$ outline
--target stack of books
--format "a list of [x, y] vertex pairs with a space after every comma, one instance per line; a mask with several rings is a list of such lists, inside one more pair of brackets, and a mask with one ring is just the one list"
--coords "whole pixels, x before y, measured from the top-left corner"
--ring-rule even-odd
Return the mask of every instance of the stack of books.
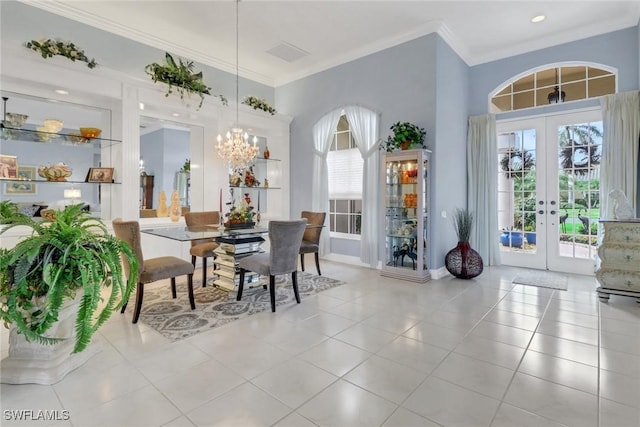
[[[216, 272], [219, 276], [213, 283], [217, 286], [232, 291], [236, 290], [239, 283], [239, 270], [238, 263], [241, 258], [261, 251], [260, 246], [265, 239], [258, 235], [245, 235], [236, 237], [221, 237], [217, 239], [220, 246], [213, 251], [216, 255]], [[260, 285], [260, 276], [256, 273], [247, 271], [245, 274], [245, 286], [252, 287]]]

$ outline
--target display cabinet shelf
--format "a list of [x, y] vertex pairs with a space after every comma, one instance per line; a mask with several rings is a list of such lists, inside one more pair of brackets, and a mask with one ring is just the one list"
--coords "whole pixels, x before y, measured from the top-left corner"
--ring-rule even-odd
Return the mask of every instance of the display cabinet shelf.
[[44, 144], [49, 143], [53, 143], [71, 145], [79, 147], [86, 147], [103, 148], [109, 144], [122, 142], [119, 140], [104, 138], [86, 138], [77, 133], [67, 130], [55, 133], [39, 131], [34, 129], [22, 128], [16, 128], [1, 126], [0, 136], [2, 140], [7, 142], [11, 141], [22, 142], [36, 142]]
[[429, 178], [429, 162], [430, 150], [408, 150], [398, 152], [386, 153], [382, 159], [382, 181], [380, 186], [383, 190], [381, 216], [380, 222], [382, 230], [381, 252], [384, 257], [380, 275], [418, 282], [427, 282], [430, 278], [428, 262], [429, 256]]

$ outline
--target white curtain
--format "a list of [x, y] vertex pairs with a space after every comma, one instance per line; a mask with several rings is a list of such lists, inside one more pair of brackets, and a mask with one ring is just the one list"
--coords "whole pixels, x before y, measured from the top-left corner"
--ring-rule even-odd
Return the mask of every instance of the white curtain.
[[497, 141], [495, 117], [491, 115], [469, 117], [467, 141], [467, 189], [468, 197], [467, 204], [468, 208], [474, 215], [475, 220], [470, 240], [471, 245], [481, 256], [485, 265], [500, 265], [500, 259], [497, 211]]
[[602, 96], [601, 101], [604, 134], [603, 141], [600, 174], [600, 210], [602, 218], [613, 218], [613, 207], [608, 195], [612, 189], [621, 189], [626, 195], [633, 208], [636, 209], [637, 205], [636, 195], [637, 191], [639, 142], [640, 134], [640, 96], [638, 91]]
[[[341, 110], [335, 110], [321, 118], [313, 127], [314, 151], [313, 178], [312, 183], [312, 211], [319, 212], [329, 212], [328, 191], [328, 174], [326, 158], [341, 114]], [[329, 229], [321, 234], [319, 249], [319, 254], [322, 255], [329, 251], [330, 245]], [[329, 217], [327, 214], [327, 222]], [[325, 226], [327, 225], [325, 220]]]
[[378, 146], [378, 116], [375, 112], [359, 106], [351, 106], [344, 109], [353, 136], [364, 161], [363, 180], [360, 260], [375, 269], [378, 263], [379, 229], [378, 215], [379, 211], [379, 197], [380, 191], [379, 182], [380, 158]]

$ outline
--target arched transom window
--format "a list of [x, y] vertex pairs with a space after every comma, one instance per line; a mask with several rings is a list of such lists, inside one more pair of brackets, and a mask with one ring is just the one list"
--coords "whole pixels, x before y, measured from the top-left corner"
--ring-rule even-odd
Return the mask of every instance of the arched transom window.
[[616, 76], [614, 71], [589, 65], [565, 65], [550, 68], [540, 69], [524, 76], [519, 76], [501, 88], [496, 90], [492, 96], [490, 108], [492, 113], [497, 113], [536, 107], [555, 103], [566, 102], [598, 97], [616, 92]]

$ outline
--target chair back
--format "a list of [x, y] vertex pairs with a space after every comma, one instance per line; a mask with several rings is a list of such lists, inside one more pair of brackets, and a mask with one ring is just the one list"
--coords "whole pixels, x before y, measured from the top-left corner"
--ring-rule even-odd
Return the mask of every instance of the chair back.
[[[140, 275], [144, 270], [144, 261], [141, 244], [141, 240], [139, 222], [134, 220], [130, 221], [125, 221], [120, 218], [116, 218], [112, 222], [113, 227], [116, 237], [130, 245], [139, 263], [139, 269], [138, 274]], [[128, 262], [123, 262], [126, 276], [128, 278], [130, 273]]]
[[[220, 217], [218, 211], [214, 211], [192, 212], [189, 211], [184, 213], [185, 222], [188, 227], [195, 226], [201, 226], [215, 224], [219, 224]], [[214, 239], [200, 239], [191, 241], [191, 246], [195, 246], [199, 244], [205, 243], [214, 241]]]
[[299, 219], [301, 220], [283, 221], [270, 221], [268, 226], [270, 242], [270, 274], [274, 275], [287, 274], [297, 270], [298, 255], [302, 240], [302, 236], [305, 230], [307, 223], [307, 219]]
[[326, 212], [321, 212], [301, 211], [301, 217], [307, 219], [309, 225], [317, 225], [320, 227], [307, 228], [303, 235], [302, 240], [315, 244], [319, 244], [320, 237], [322, 230], [320, 226], [324, 225], [326, 217]]

